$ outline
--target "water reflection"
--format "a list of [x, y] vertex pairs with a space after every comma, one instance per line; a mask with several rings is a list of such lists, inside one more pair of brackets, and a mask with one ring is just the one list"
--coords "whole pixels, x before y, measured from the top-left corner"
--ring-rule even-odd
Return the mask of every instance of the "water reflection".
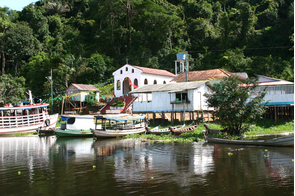
[[[99, 194], [104, 195], [150, 195], [154, 194], [171, 195], [286, 195], [293, 194], [294, 184], [294, 148], [240, 146], [202, 143], [176, 144], [147, 143], [131, 139], [117, 139], [95, 140], [91, 138], [66, 138], [46, 137], [6, 137], [0, 139], [0, 185], [0, 192], [9, 195], [17, 194], [26, 195], [95, 195]], [[17, 175], [18, 171], [21, 171], [21, 175]]]

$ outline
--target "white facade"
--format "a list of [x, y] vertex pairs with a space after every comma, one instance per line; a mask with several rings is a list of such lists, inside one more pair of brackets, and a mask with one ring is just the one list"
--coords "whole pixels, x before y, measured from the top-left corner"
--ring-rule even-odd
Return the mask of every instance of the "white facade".
[[256, 88], [256, 92], [252, 93], [251, 99], [257, 95], [257, 91], [258, 93], [266, 88], [266, 92], [267, 92], [264, 98], [264, 102], [268, 102], [267, 105], [274, 105], [279, 106], [290, 105], [294, 105], [294, 83], [289, 81], [278, 79], [267, 77], [268, 76], [257, 75], [258, 79], [258, 83], [259, 87]]
[[[206, 102], [207, 98], [204, 95], [205, 93], [210, 91], [210, 88], [204, 84], [196, 89], [187, 90], [182, 92], [183, 96], [187, 96], [187, 101], [177, 100], [177, 97], [181, 97], [180, 92], [171, 92], [165, 91], [157, 92], [153, 92], [150, 94], [134, 94], [139, 97], [133, 104], [133, 112], [173, 112], [171, 111], [178, 112], [183, 111], [206, 110], [212, 110], [215, 108], [209, 108]], [[149, 100], [145, 101], [147, 96], [149, 96]]]
[[[268, 102], [267, 106], [268, 105], [294, 105], [294, 86], [293, 84], [291, 84], [286, 85], [275, 85], [261, 86], [257, 87], [256, 91], [258, 92], [261, 91], [265, 88], [267, 88], [267, 92], [264, 98], [265, 102]], [[257, 94], [258, 93], [253, 93], [252, 98], [256, 96]]]
[[[170, 82], [173, 78], [174, 77], [165, 76], [156, 74], [152, 74], [144, 73], [141, 69], [131, 65], [127, 64], [126, 64], [119, 69], [114, 72], [113, 71], [114, 81], [114, 93], [116, 97], [119, 97], [127, 94], [131, 91], [135, 89], [137, 87], [148, 84], [165, 84]], [[131, 86], [130, 84], [131, 81]]]

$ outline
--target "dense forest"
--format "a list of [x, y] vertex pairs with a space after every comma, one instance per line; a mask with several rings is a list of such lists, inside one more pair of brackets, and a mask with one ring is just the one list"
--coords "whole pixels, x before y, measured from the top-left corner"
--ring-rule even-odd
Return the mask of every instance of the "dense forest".
[[294, 0], [41, 0], [33, 4], [28, 5], [21, 11], [15, 11], [5, 7], [0, 8], [0, 51], [1, 75], [10, 74], [15, 77], [25, 77], [26, 88], [30, 88], [35, 96], [50, 95], [50, 82], [49, 77], [51, 68], [53, 73], [53, 89], [55, 93], [65, 90], [70, 83], [103, 84], [112, 80], [112, 72], [127, 63], [133, 65], [164, 69], [174, 72], [174, 60], [176, 60], [176, 53], [185, 51], [189, 53], [190, 70], [202, 70], [220, 68], [232, 72], [247, 72], [249, 76], [256, 74], [293, 81], [294, 77], [294, 53], [293, 49], [294, 33]]

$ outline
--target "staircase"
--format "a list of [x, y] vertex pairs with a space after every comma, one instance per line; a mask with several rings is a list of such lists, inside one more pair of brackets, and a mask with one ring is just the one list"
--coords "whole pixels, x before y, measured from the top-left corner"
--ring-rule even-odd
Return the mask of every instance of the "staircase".
[[124, 108], [122, 110], [121, 109], [119, 113], [126, 113], [128, 109], [137, 98], [138, 97], [133, 97], [133, 96], [129, 94], [128, 96], [126, 95], [119, 97], [114, 98], [106, 105], [102, 108], [100, 109], [100, 113], [104, 114], [108, 113], [108, 112], [110, 109], [110, 105], [114, 104], [116, 99], [120, 99], [123, 102], [125, 102]]

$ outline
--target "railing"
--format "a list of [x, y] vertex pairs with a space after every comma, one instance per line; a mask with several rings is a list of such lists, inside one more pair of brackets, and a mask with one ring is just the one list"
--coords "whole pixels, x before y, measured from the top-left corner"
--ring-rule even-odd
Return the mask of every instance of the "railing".
[[0, 116], [0, 129], [9, 128], [25, 127], [28, 126], [37, 125], [43, 123], [45, 119], [44, 120], [44, 115], [41, 113], [37, 114], [28, 115], [18, 116]]
[[181, 104], [185, 103], [189, 104], [190, 102], [190, 100], [180, 100], [178, 101], [174, 100], [176, 101], [171, 101], [170, 104]]

